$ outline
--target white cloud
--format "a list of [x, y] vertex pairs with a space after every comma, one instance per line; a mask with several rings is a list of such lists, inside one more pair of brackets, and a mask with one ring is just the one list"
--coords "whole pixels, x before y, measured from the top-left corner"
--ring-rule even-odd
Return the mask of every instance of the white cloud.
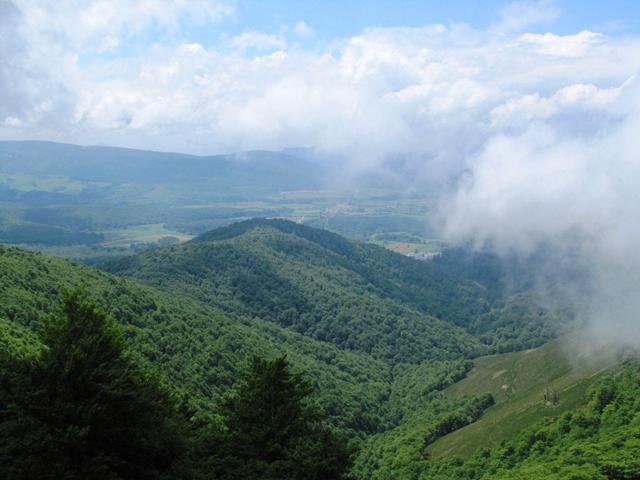
[[[542, 112], [545, 121], [565, 107], [580, 102], [588, 112], [591, 107], [608, 109], [613, 116], [591, 135], [582, 135], [574, 130], [557, 128], [553, 121], [529, 122], [516, 133], [498, 134], [489, 139], [478, 153], [468, 158], [467, 167], [471, 177], [446, 203], [443, 214], [447, 234], [451, 239], [473, 241], [479, 245], [488, 245], [502, 253], [516, 253], [527, 256], [542, 246], [561, 252], [561, 257], [581, 264], [590, 276], [579, 279], [580, 284], [588, 281], [589, 295], [579, 297], [578, 312], [592, 334], [588, 339], [636, 346], [640, 344], [640, 257], [637, 246], [640, 241], [640, 191], [637, 186], [640, 175], [640, 87], [632, 81], [617, 89], [599, 90], [591, 85], [574, 85], [561, 90], [549, 98], [534, 97], [520, 104]], [[578, 290], [575, 284], [565, 282], [559, 286], [574, 294]], [[577, 122], [588, 113], [571, 119]]]
[[521, 41], [535, 46], [539, 53], [555, 56], [566, 57], [578, 57], [586, 55], [590, 50], [593, 45], [602, 40], [603, 35], [585, 30], [573, 35], [560, 36], [550, 33], [542, 34], [544, 35], [527, 33], [520, 36]]
[[303, 39], [309, 39], [315, 37], [315, 30], [311, 27], [304, 21], [297, 21], [293, 28], [293, 33], [297, 36]]
[[243, 50], [252, 48], [254, 49], [261, 50], [282, 49], [286, 48], [286, 40], [281, 35], [273, 35], [255, 31], [246, 31], [235, 37], [230, 40], [230, 45], [235, 48]]
[[[640, 38], [617, 38], [590, 32], [562, 36], [475, 30], [463, 25], [431, 25], [420, 28], [372, 28], [341, 42], [340, 48], [325, 52], [306, 51], [282, 36], [247, 30], [218, 48], [180, 41], [183, 22], [216, 21], [232, 12], [226, 3], [206, 1], [128, 2], [123, 1], [65, 2], [54, 8], [38, 2], [21, 1], [19, 10], [4, 0], [16, 12], [14, 44], [7, 46], [0, 95], [9, 100], [0, 105], [0, 135], [7, 137], [43, 137], [80, 142], [95, 142], [206, 153], [249, 148], [278, 148], [305, 145], [350, 158], [356, 170], [383, 163], [386, 157], [401, 153], [432, 159], [439, 168], [455, 172], [470, 153], [477, 152], [492, 135], [523, 130], [531, 122], [554, 121], [554, 129], [579, 124], [592, 133], [619, 114], [611, 108], [622, 84], [640, 68]], [[162, 28], [168, 41], [149, 44], [135, 43], [150, 28]], [[128, 47], [127, 55], [99, 56], [100, 50], [111, 51]], [[519, 5], [554, 10], [553, 4], [527, 2]], [[436, 175], [434, 165], [426, 164], [424, 176]], [[241, 55], [248, 48], [252, 55]]]
[[182, 23], [203, 24], [218, 21], [234, 12], [233, 5], [223, 0], [165, 0], [161, 1], [145, 0], [136, 1], [122, 0], [64, 0], [57, 2], [39, 2], [35, 0], [16, 0], [15, 4], [23, 12], [25, 27], [33, 37], [37, 49], [46, 50], [47, 46], [52, 49], [64, 49], [71, 53], [121, 43], [125, 40], [130, 41], [137, 35], [152, 27], [170, 33], [178, 31]]
[[556, 115], [570, 113], [576, 110], [606, 114], [608, 108], [616, 101], [625, 85], [629, 83], [630, 79], [619, 87], [605, 88], [599, 88], [592, 84], [575, 84], [564, 87], [548, 97], [542, 96], [538, 93], [528, 94], [509, 100], [493, 109], [491, 112], [492, 126], [497, 127], [529, 126], [533, 121], [549, 119]]

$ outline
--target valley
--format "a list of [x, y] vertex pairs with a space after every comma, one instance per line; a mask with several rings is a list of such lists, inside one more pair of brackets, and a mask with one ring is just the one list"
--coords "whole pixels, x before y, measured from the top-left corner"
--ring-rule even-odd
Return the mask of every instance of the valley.
[[[324, 167], [285, 153], [267, 152], [247, 152], [232, 156], [205, 157], [102, 147], [85, 147], [44, 142], [0, 142], [0, 241], [67, 258], [92, 261], [132, 254], [174, 239], [185, 240], [210, 229], [255, 217], [278, 217], [334, 231], [355, 239], [374, 242], [401, 253], [440, 251], [444, 246], [428, 223], [428, 214], [434, 203], [433, 193], [408, 193], [391, 185], [340, 186], [329, 180], [329, 171]], [[99, 167], [105, 161], [113, 166], [109, 169]], [[153, 164], [154, 174], [147, 174]], [[190, 174], [181, 173], [186, 167]]]

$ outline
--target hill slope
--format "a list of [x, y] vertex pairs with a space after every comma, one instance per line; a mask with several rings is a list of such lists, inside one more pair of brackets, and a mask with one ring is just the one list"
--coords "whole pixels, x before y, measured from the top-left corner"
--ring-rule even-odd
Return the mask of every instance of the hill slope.
[[195, 405], [207, 409], [234, 383], [252, 355], [272, 356], [286, 353], [297, 368], [307, 370], [318, 384], [322, 404], [337, 425], [353, 432], [376, 431], [385, 427], [387, 416], [384, 401], [390, 394], [391, 372], [387, 365], [365, 354], [341, 350], [330, 344], [316, 341], [278, 327], [270, 323], [233, 316], [175, 293], [169, 294], [140, 284], [129, 279], [121, 278], [62, 260], [13, 248], [0, 247], [0, 334], [4, 347], [24, 352], [37, 347], [35, 337], [30, 333], [56, 308], [60, 289], [66, 287], [84, 286], [96, 303], [124, 326], [128, 343], [141, 355], [163, 372], [174, 387], [188, 395]]
[[[431, 478], [428, 473], [433, 463], [449, 462], [453, 459], [467, 459], [484, 449], [497, 448], [503, 442], [514, 441], [521, 432], [544, 421], [551, 421], [566, 412], [572, 412], [589, 402], [588, 391], [593, 384], [598, 382], [604, 373], [615, 368], [620, 360], [607, 348], [592, 352], [579, 354], [581, 346], [578, 337], [563, 337], [535, 349], [476, 358], [473, 362], [473, 367], [464, 378], [440, 392], [413, 400], [414, 409], [398, 427], [371, 437], [359, 455], [355, 470], [357, 478], [379, 480], [390, 478], [416, 479]], [[475, 400], [487, 394], [491, 394], [495, 404], [486, 403], [481, 411], [468, 407]], [[456, 478], [455, 470], [448, 467], [440, 478]], [[434, 430], [445, 433], [434, 439], [431, 434]], [[485, 478], [480, 471], [477, 478]]]
[[393, 265], [389, 263], [375, 265], [386, 261], [387, 252], [380, 248], [357, 244], [330, 233], [296, 225], [292, 222], [259, 220], [241, 223], [205, 234], [190, 242], [170, 248], [146, 253], [122, 261], [111, 270], [116, 273], [129, 275], [161, 288], [179, 291], [203, 302], [219, 306], [228, 311], [268, 320], [309, 336], [393, 362], [419, 362], [428, 359], [454, 358], [482, 351], [483, 346], [464, 330], [434, 317], [404, 301], [394, 292], [403, 288], [393, 276], [385, 277]]
[[600, 480], [640, 479], [640, 365], [637, 360], [628, 359], [613, 373], [601, 374], [581, 398], [585, 404], [569, 410], [554, 418], [547, 418], [520, 429], [498, 447], [481, 449], [473, 456], [465, 461], [446, 459], [433, 460], [416, 479], [423, 480], [448, 480], [452, 478], [463, 480], [508, 480], [512, 479], [549, 480], [579, 479]]
[[618, 365], [619, 359], [607, 348], [586, 352], [578, 337], [563, 337], [535, 349], [501, 355], [494, 355], [476, 359], [473, 368], [465, 379], [445, 390], [447, 397], [452, 399], [483, 393], [491, 393], [496, 400], [496, 405], [487, 410], [481, 419], [436, 441], [427, 450], [434, 458], [447, 456], [466, 457], [481, 447], [498, 445], [502, 441], [514, 436], [527, 426], [543, 418], [556, 416], [587, 401], [586, 391], [598, 375]]
[[227, 311], [267, 320], [312, 337], [396, 363], [475, 356], [504, 348], [521, 348], [541, 343], [552, 335], [546, 329], [545, 318], [531, 319], [524, 305], [516, 315], [507, 316], [497, 259], [481, 256], [469, 257], [454, 251], [433, 262], [419, 262], [376, 246], [353, 241], [332, 233], [283, 220], [254, 219], [211, 231], [183, 244], [149, 251], [104, 267], [110, 272], [130, 276], [162, 289], [181, 292], [205, 303], [215, 305]]
[[543, 341], [544, 330], [529, 327], [527, 314], [515, 321], [504, 312], [527, 312], [525, 291], [506, 298], [493, 259], [451, 252], [435, 262], [418, 262], [370, 245], [353, 242], [333, 234], [283, 221], [255, 220], [212, 231], [188, 243], [147, 252], [110, 266], [120, 277], [73, 263], [14, 248], [0, 247], [0, 340], [5, 347], [26, 356], [39, 346], [32, 331], [56, 308], [60, 288], [83, 284], [94, 300], [123, 325], [128, 342], [138, 354], [162, 371], [172, 386], [184, 394], [197, 409], [215, 413], [215, 402], [232, 386], [251, 355], [271, 356], [286, 353], [297, 368], [306, 370], [318, 385], [316, 397], [336, 426], [362, 442], [353, 474], [355, 478], [385, 480], [389, 478], [420, 479], [436, 467], [441, 478], [455, 478], [459, 463], [448, 463], [451, 456], [468, 457], [479, 447], [512, 440], [518, 431], [544, 418], [571, 411], [588, 401], [586, 390], [600, 371], [614, 365], [617, 359], [602, 354], [582, 369], [573, 369], [559, 340], [533, 350], [465, 359], [500, 347], [508, 329], [521, 348], [528, 340]]
[[[22, 250], [0, 246], [0, 336], [8, 348], [24, 352], [37, 348], [37, 342], [31, 332], [56, 308], [58, 295], [62, 288], [83, 285], [98, 305], [124, 326], [128, 341], [136, 351], [164, 373], [175, 388], [183, 392], [200, 408], [210, 409], [231, 386], [251, 355], [267, 356], [286, 353], [297, 368], [306, 370], [317, 382], [319, 400], [336, 425], [356, 436], [384, 431], [401, 423], [416, 405], [412, 400], [427, 392], [440, 390], [465, 375], [468, 367], [458, 353], [450, 353], [440, 344], [442, 337], [428, 337], [429, 332], [440, 336], [440, 330], [423, 330], [423, 340], [435, 345], [432, 349], [415, 357], [426, 358], [424, 362], [398, 362], [383, 356], [371, 355], [352, 346], [318, 340], [248, 314], [241, 308], [227, 308], [229, 299], [219, 302], [227, 310], [223, 312], [211, 298], [204, 296], [202, 300], [189, 295], [189, 290], [163, 281], [182, 278], [185, 272], [179, 269], [159, 282], [165, 291], [144, 285], [132, 279], [116, 276], [64, 260]], [[460, 328], [412, 310], [414, 317], [442, 329], [452, 343], [459, 337], [473, 346], [479, 343]], [[362, 286], [345, 283], [354, 274], [343, 271], [342, 287], [348, 294], [338, 292], [337, 307], [351, 295], [359, 302]], [[364, 297], [371, 307], [398, 316], [410, 307], [392, 303], [390, 307], [375, 296]], [[384, 337], [389, 348], [401, 348], [410, 331], [389, 329]], [[319, 308], [316, 299], [309, 297], [310, 308]], [[346, 333], [350, 335], [356, 324], [347, 324]], [[287, 305], [287, 298], [281, 299], [275, 305]], [[168, 266], [172, 257], [162, 257]], [[302, 267], [293, 262], [289, 268]], [[172, 250], [158, 250], [165, 255]]]

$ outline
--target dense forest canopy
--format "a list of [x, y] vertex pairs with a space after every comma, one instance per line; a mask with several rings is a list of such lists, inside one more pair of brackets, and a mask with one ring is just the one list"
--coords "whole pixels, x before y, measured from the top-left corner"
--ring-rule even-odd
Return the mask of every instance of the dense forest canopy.
[[349, 466], [351, 454], [346, 443], [326, 425], [322, 410], [307, 401], [314, 387], [303, 375], [291, 373], [284, 357], [268, 360], [256, 358], [237, 389], [219, 407], [222, 422], [195, 416], [154, 372], [141, 365], [127, 349], [120, 330], [107, 315], [86, 300], [81, 291], [63, 291], [61, 310], [40, 329], [41, 350], [33, 356], [21, 357], [5, 350], [0, 357], [0, 474], [7, 479], [145, 479], [180, 478], [263, 479], [341, 479]]
[[[568, 312], [539, 309], [524, 270], [517, 288], [503, 284], [505, 264], [495, 256], [452, 250], [429, 262], [421, 262], [331, 233], [286, 221], [256, 219], [216, 230], [185, 243], [163, 247], [105, 265], [106, 272], [15, 248], [0, 247], [0, 337], [3, 341], [3, 453], [14, 478], [44, 478], [37, 464], [17, 455], [17, 445], [31, 445], [31, 450], [57, 457], [59, 471], [98, 472], [106, 478], [154, 478], [164, 472], [172, 478], [338, 478], [344, 474], [357, 479], [424, 478], [508, 478], [509, 472], [547, 472], [536, 467], [538, 460], [559, 465], [555, 471], [564, 472], [564, 456], [579, 439], [603, 449], [609, 437], [603, 413], [615, 407], [592, 407], [594, 401], [619, 407], [632, 426], [638, 407], [631, 401], [635, 364], [628, 364], [623, 375], [599, 381], [597, 374], [561, 396], [559, 403], [546, 408], [544, 398], [477, 386], [454, 395], [455, 388], [485, 364], [484, 357], [497, 365], [506, 350], [526, 367], [530, 349], [554, 337], [554, 319]], [[539, 413], [530, 416], [531, 436], [561, 418], [591, 418], [588, 436], [567, 437], [535, 456], [503, 458], [510, 442], [520, 442], [517, 431], [501, 429], [504, 443], [460, 461], [430, 454], [441, 448], [439, 440], [479, 422], [518, 403]], [[126, 428], [148, 433], [126, 434], [131, 441], [154, 437], [154, 442], [143, 441], [146, 471], [126, 474], [126, 450], [110, 451], [120, 444], [84, 435], [93, 429], [109, 436], [100, 417], [112, 399], [122, 405], [136, 397], [131, 411], [146, 411], [132, 422], [123, 412]], [[608, 472], [636, 472], [633, 462], [613, 468], [607, 459], [598, 457], [588, 467], [610, 479]], [[59, 417], [86, 423], [62, 430], [46, 422]], [[43, 404], [52, 412], [40, 417], [28, 402]], [[59, 293], [82, 284], [84, 293], [66, 293], [59, 308]], [[541, 351], [541, 362], [549, 355], [563, 355], [545, 345]], [[561, 369], [554, 373], [562, 382], [568, 371]], [[23, 438], [29, 431], [52, 432]], [[503, 370], [483, 374], [495, 379]], [[77, 386], [86, 396], [73, 396]], [[633, 442], [620, 446], [633, 452]], [[93, 460], [80, 461], [79, 452]]]

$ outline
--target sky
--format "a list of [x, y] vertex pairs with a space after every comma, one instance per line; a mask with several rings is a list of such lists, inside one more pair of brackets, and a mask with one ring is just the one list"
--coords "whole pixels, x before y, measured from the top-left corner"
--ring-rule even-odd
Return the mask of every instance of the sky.
[[[282, 1], [247, 1], [238, 3], [236, 19], [226, 32], [240, 33], [248, 25], [255, 30], [277, 32], [283, 27], [302, 21], [313, 27], [317, 34], [317, 38], [325, 42], [335, 39], [356, 35], [367, 27], [395, 27], [399, 26], [418, 27], [430, 24], [465, 23], [477, 29], [487, 29], [499, 19], [508, 3], [503, 0], [485, 0], [481, 1], [461, 0], [438, 1], [434, 0], [395, 0], [353, 1], [327, 0], [323, 2]], [[615, 31], [619, 33], [637, 32], [640, 28], [640, 5], [634, 0], [606, 2], [590, 0], [582, 1], [565, 1], [546, 3], [554, 12], [543, 25], [534, 26], [534, 31], [544, 33], [550, 27], [556, 33], [565, 34], [574, 33], [583, 29]], [[527, 4], [536, 6], [534, 2], [523, 2]]]
[[166, 0], [63, 0], [56, 2], [29, 0], [0, 0], [0, 139], [43, 139], [85, 144], [103, 144], [204, 154], [262, 148], [310, 147], [349, 157], [366, 157], [374, 163], [399, 152], [431, 155], [464, 131], [470, 138], [455, 154], [456, 158], [474, 150], [509, 121], [522, 122], [524, 117], [561, 116], [553, 111], [589, 107], [589, 115], [603, 115], [604, 102], [635, 75], [639, 65], [640, 1], [519, 0], [511, 3], [498, 1], [404, 1]]

